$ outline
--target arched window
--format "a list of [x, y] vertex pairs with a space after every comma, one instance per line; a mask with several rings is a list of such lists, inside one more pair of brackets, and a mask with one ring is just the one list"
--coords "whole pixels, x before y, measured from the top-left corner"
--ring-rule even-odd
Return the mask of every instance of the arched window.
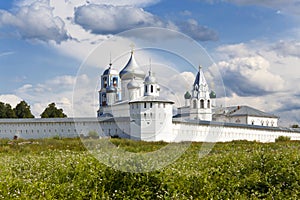
[[113, 80], [113, 86], [116, 87], [118, 82], [118, 78], [116, 77], [114, 77]]
[[202, 98], [200, 101], [200, 108], [204, 108], [204, 100]]
[[208, 100], [207, 105], [207, 106], [209, 109], [211, 105], [210, 104], [210, 100]]
[[197, 107], [197, 101], [195, 100], [193, 100], [193, 108], [196, 109]]
[[107, 77], [104, 77], [103, 80], [103, 87], [106, 88], [107, 86]]
[[151, 85], [151, 93], [153, 93], [153, 85]]
[[147, 89], [148, 89], [146, 84], [145, 86], [145, 93], [149, 92], [148, 91]]

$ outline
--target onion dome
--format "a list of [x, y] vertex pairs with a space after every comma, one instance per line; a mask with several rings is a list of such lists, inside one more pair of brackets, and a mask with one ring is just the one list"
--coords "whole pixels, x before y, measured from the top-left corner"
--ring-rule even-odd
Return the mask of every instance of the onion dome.
[[134, 78], [127, 84], [127, 88], [130, 89], [136, 89], [140, 87], [139, 83], [134, 79], [136, 78]]
[[210, 94], [210, 98], [212, 99], [216, 98], [216, 93], [213, 91], [211, 91]]
[[110, 75], [111, 74], [116, 75], [119, 73], [117, 71], [111, 68], [111, 64], [110, 63], [110, 67], [103, 72], [103, 76], [106, 75]]
[[147, 84], [153, 84], [157, 83], [156, 80], [156, 79], [152, 74], [151, 69], [149, 72], [149, 75], [146, 77], [144, 82]]
[[143, 79], [145, 76], [145, 72], [139, 68], [138, 64], [137, 63], [134, 58], [133, 51], [131, 52], [131, 56], [125, 67], [120, 71], [119, 75], [122, 80], [126, 80], [131, 79], [135, 77]]
[[110, 68], [106, 69], [103, 73], [103, 75], [108, 75], [110, 70]]
[[106, 92], [109, 93], [113, 93], [117, 92], [117, 89], [115, 87], [109, 86], [110, 87], [106, 88]]
[[187, 91], [184, 96], [185, 99], [191, 99], [191, 94]]

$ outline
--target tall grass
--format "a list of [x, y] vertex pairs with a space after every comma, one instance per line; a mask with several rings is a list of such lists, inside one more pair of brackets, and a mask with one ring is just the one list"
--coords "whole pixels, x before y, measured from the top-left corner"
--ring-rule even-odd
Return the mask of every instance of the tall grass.
[[[200, 159], [199, 152], [202, 148], [202, 143], [193, 143], [190, 147], [179, 159], [160, 171], [155, 171], [147, 173], [129, 173], [117, 171], [101, 163], [87, 152], [80, 139], [70, 139], [17, 140], [12, 144], [10, 140], [4, 139], [0, 140], [0, 199], [298, 199], [300, 195], [300, 143], [295, 141], [265, 144], [254, 142], [239, 141], [224, 143], [217, 143], [208, 155]], [[162, 142], [151, 143], [117, 139], [112, 139], [111, 142], [118, 146], [132, 152], [144, 152], [156, 150], [167, 144]]]

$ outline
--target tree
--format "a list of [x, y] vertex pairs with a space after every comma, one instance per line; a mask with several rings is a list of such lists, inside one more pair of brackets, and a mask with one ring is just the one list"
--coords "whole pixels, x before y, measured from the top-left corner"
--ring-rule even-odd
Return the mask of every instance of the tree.
[[15, 112], [13, 110], [10, 104], [6, 104], [2, 102], [0, 102], [0, 118], [16, 118]]
[[5, 105], [3, 102], [0, 102], [0, 118], [6, 118], [6, 114]]
[[5, 104], [6, 109], [5, 113], [6, 111], [6, 117], [9, 118], [16, 118], [16, 115], [10, 104]]
[[40, 118], [63, 118], [67, 117], [67, 115], [63, 113], [63, 109], [60, 109], [56, 108], [56, 107], [55, 103], [50, 103], [48, 106], [43, 112], [40, 116], [42, 117]]
[[21, 101], [19, 104], [18, 103], [14, 109], [15, 114], [17, 118], [34, 118], [34, 116], [31, 112], [30, 107], [25, 101]]

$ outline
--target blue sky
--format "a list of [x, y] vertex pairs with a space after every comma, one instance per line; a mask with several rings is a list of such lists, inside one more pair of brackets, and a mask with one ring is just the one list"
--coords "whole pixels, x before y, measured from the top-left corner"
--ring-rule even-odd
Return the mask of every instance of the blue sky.
[[[187, 35], [204, 47], [215, 63], [215, 66], [206, 66], [206, 72], [209, 81], [215, 69], [222, 74], [226, 96], [222, 95], [226, 105], [246, 104], [281, 116], [281, 122], [286, 125], [300, 121], [300, 90], [295, 85], [299, 84], [300, 34], [299, 22], [300, 8], [298, 0], [285, 1], [281, 0], [268, 0], [264, 1], [252, 0], [188, 0], [182, 1], [160, 0], [92, 0], [88, 1], [80, 0], [15, 0], [13, 1], [0, 1], [0, 101], [4, 101], [15, 105], [19, 100], [24, 99], [30, 104], [36, 118], [50, 102], [55, 102], [67, 112], [67, 114], [72, 115], [72, 97], [74, 84], [77, 79], [88, 81], [88, 77], [83, 74], [77, 74], [80, 67], [90, 53], [102, 42], [123, 31], [144, 27], [155, 27], [172, 29]], [[109, 61], [109, 52], [104, 51], [88, 64], [96, 65], [99, 76]], [[188, 79], [192, 79], [194, 71], [177, 65], [178, 74]], [[152, 59], [162, 62], [164, 60], [172, 66], [181, 63], [166, 57], [152, 54]], [[85, 102], [87, 107], [95, 107], [95, 101], [87, 98]], [[182, 50], [189, 53], [190, 49], [183, 45]], [[122, 62], [118, 62], [118, 67], [122, 66]], [[147, 61], [149, 56], [143, 55]], [[114, 60], [117, 55], [112, 55]], [[95, 83], [89, 83], [94, 87]]]

